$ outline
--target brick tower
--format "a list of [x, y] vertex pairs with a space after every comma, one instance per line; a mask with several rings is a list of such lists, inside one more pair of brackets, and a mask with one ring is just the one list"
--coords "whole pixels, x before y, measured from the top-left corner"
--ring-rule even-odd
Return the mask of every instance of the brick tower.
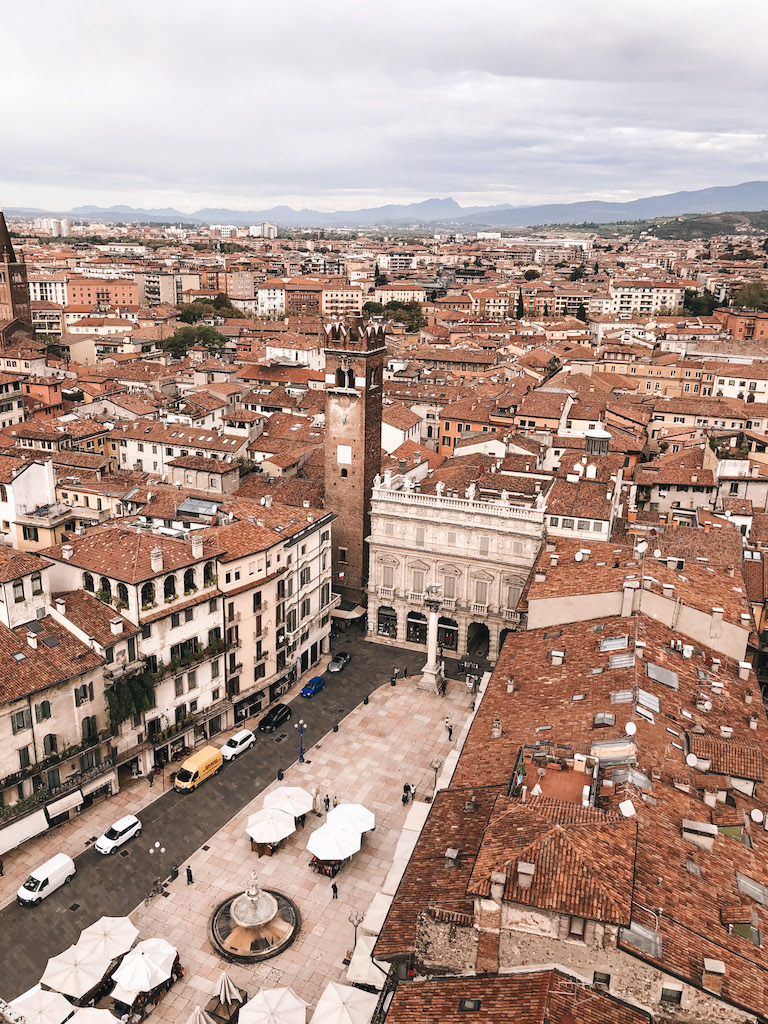
[[31, 305], [25, 264], [17, 261], [2, 209], [0, 211], [0, 322], [19, 319], [31, 328]]
[[365, 604], [368, 572], [368, 537], [370, 533], [370, 512], [373, 481], [381, 466], [382, 385], [386, 352], [385, 331], [381, 325], [365, 324], [362, 319], [349, 323], [325, 324], [326, 435], [325, 452], [325, 508], [338, 516], [333, 526], [332, 578], [334, 591], [357, 604]]

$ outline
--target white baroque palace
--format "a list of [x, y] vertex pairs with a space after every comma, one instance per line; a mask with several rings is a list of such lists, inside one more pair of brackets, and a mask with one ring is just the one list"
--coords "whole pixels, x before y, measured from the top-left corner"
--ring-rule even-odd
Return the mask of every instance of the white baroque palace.
[[461, 496], [438, 483], [433, 494], [412, 489], [406, 478], [388, 473], [374, 482], [371, 516], [368, 621], [369, 638], [385, 642], [389, 639], [426, 648], [427, 634], [426, 590], [431, 584], [441, 588], [442, 598], [437, 640], [445, 656], [485, 655], [494, 663], [507, 631], [524, 627], [517, 606], [521, 591], [541, 546], [544, 533], [544, 503], [530, 507], [511, 503], [505, 492], [483, 494], [472, 485]]

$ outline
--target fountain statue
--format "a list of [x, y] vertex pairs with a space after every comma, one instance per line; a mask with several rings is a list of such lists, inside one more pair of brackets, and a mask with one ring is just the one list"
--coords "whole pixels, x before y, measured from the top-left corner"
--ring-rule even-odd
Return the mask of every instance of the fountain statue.
[[282, 893], [261, 888], [257, 872], [253, 870], [250, 875], [247, 889], [223, 901], [215, 910], [209, 926], [209, 936], [216, 951], [226, 959], [242, 962], [254, 962], [272, 957], [283, 951], [293, 941], [300, 927], [300, 918], [297, 907]]

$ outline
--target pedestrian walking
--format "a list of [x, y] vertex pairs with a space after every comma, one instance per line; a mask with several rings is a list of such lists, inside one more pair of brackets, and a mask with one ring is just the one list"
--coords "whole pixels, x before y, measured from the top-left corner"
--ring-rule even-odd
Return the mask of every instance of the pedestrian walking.
[[336, 795], [335, 794], [332, 802], [334, 808], [338, 806], [338, 800]]
[[336, 900], [337, 898], [338, 900], [338, 892], [337, 885], [334, 881], [331, 885], [332, 893], [332, 899]]
[[397, 667], [393, 667], [392, 674], [392, 678], [397, 679], [398, 675], [398, 669]]
[[415, 784], [410, 784], [410, 788], [409, 786], [411, 797], [411, 801], [415, 803], [415, 799], [416, 789]]
[[451, 725], [449, 717], [445, 717], [445, 728], [447, 732], [450, 729]]
[[151, 789], [153, 786], [154, 778], [154, 774], [150, 772], [149, 779], [149, 788]]
[[330, 805], [330, 798], [328, 794], [326, 794], [324, 800], [324, 805], [326, 813], [329, 811]]
[[298, 820], [299, 824], [302, 829], [305, 828], [306, 814], [303, 814], [299, 816]]
[[403, 791], [402, 798], [401, 798], [403, 806], [407, 805], [409, 798], [409, 792], [407, 788]]
[[449, 724], [448, 729], [448, 736], [449, 742], [452, 741], [452, 735], [453, 729], [452, 725]]
[[410, 797], [410, 785], [406, 783], [403, 788], [404, 803], [407, 803]]
[[194, 880], [192, 870], [189, 864], [186, 868], [186, 884], [189, 885], [193, 884]]
[[406, 665], [403, 670], [403, 678], [408, 678], [408, 669]]

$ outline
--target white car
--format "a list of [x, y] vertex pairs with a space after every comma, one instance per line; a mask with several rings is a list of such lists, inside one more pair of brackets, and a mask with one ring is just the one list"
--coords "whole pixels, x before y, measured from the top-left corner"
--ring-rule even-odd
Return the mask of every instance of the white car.
[[231, 736], [221, 749], [222, 757], [228, 761], [235, 759], [242, 752], [253, 746], [255, 742], [255, 734], [248, 729], [244, 729]]
[[140, 820], [133, 815], [127, 815], [116, 822], [101, 836], [96, 840], [95, 849], [101, 854], [108, 855], [114, 852], [127, 841], [141, 834], [142, 828]]

